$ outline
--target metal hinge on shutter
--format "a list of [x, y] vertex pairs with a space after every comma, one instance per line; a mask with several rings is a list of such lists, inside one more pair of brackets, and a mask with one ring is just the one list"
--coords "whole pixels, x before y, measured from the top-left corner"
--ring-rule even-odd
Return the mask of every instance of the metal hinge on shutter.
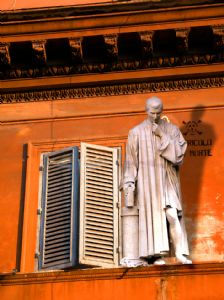
[[41, 215], [42, 214], [42, 210], [43, 209], [39, 208], [37, 210], [37, 215]]
[[121, 253], [121, 247], [120, 246], [116, 248], [116, 253]]
[[44, 167], [42, 166], [40, 166], [39, 169], [40, 172], [43, 172], [44, 171]]

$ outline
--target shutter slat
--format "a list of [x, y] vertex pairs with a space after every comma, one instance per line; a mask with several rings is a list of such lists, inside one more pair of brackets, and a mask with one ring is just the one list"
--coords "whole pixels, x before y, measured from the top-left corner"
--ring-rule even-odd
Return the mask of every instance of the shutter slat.
[[112, 266], [118, 264], [118, 256], [115, 249], [118, 247], [118, 220], [117, 216], [118, 212], [116, 205], [118, 201], [118, 171], [116, 163], [117, 157], [117, 149], [81, 143], [81, 187], [80, 210], [80, 220], [83, 220], [80, 224], [80, 262], [83, 263], [104, 266]]
[[101, 180], [101, 181], [96, 178], [94, 179], [96, 180], [90, 179], [92, 178], [87, 177], [87, 179], [89, 183], [90, 184], [94, 186], [103, 187], [101, 188], [106, 188], [110, 191], [113, 187], [113, 185], [108, 183], [105, 181]]
[[103, 162], [97, 159], [92, 158], [88, 158], [88, 155], [86, 161], [88, 164], [88, 166], [95, 166], [104, 167], [105, 169], [109, 169], [111, 171], [113, 164], [111, 160], [110, 160]]
[[52, 202], [48, 203], [48, 206], [47, 206], [49, 210], [49, 213], [51, 209], [55, 210], [57, 209], [61, 209], [61, 206], [66, 207], [66, 206], [70, 206], [70, 198], [66, 196], [64, 198], [62, 197], [58, 198], [57, 197], [55, 201], [51, 203]]
[[86, 157], [88, 158], [90, 157], [95, 159], [96, 160], [102, 161], [107, 160], [110, 162], [111, 162], [112, 155], [108, 154], [110, 155], [106, 155], [109, 153], [104, 153], [100, 152], [102, 153], [96, 151], [92, 151], [89, 147], [88, 152], [87, 154], [86, 152]]
[[91, 214], [86, 214], [86, 216], [91, 217], [92, 217], [96, 218], [100, 220], [100, 219], [105, 220], [109, 220], [107, 219], [113, 220], [113, 216], [112, 215], [108, 216], [108, 214], [93, 213], [91, 211]]
[[102, 253], [98, 253], [98, 251], [94, 251], [92, 248], [91, 250], [87, 250], [86, 253], [87, 256], [91, 258], [92, 257], [93, 259], [98, 258], [102, 259], [100, 260], [107, 259], [110, 261], [112, 258], [113, 260], [113, 254], [109, 255], [109, 254]]
[[70, 180], [69, 185], [66, 181], [63, 185], [63, 181], [61, 184], [62, 185], [56, 186], [48, 186], [48, 191], [49, 195], [51, 195], [55, 193], [56, 191], [56, 193], [60, 192], [59, 193], [64, 190], [67, 189], [71, 190], [72, 182], [70, 181], [72, 181], [70, 177], [70, 179], [69, 182]]
[[95, 194], [96, 195], [100, 194], [103, 195], [111, 196], [111, 199], [113, 199], [113, 194], [112, 192], [104, 191], [100, 188], [95, 188], [95, 186], [89, 185], [87, 183], [86, 187], [88, 188], [88, 192], [91, 192]]
[[[69, 245], [70, 244], [70, 240], [69, 237], [63, 237], [59, 238], [59, 237], [53, 240], [48, 240], [50, 241], [45, 242], [46, 247], [48, 247], [60, 243], [62, 244], [62, 242], [65, 246], [65, 244]], [[45, 256], [47, 252], [48, 251], [45, 251]]]
[[93, 173], [90, 174], [92, 175], [88, 175], [87, 173], [87, 180], [90, 180], [95, 181], [101, 183], [99, 182], [105, 183], [110, 186], [112, 186], [112, 184], [111, 179], [108, 179], [108, 180], [104, 177], [101, 178], [101, 177]]
[[39, 265], [41, 269], [48, 268], [61, 268], [73, 266], [77, 261], [77, 238], [74, 237], [72, 233], [77, 234], [77, 226], [78, 212], [77, 207], [79, 176], [78, 147], [74, 147], [44, 155], [44, 166], [43, 189], [42, 195], [43, 200], [42, 205], [42, 212], [40, 250], [41, 254]]
[[88, 214], [92, 216], [93, 216], [93, 215], [97, 217], [97, 216], [102, 215], [102, 217], [106, 215], [109, 219], [109, 217], [113, 218], [113, 212], [109, 213], [111, 212], [106, 212], [102, 210], [100, 210], [100, 211], [96, 209], [90, 208], [87, 206], [86, 207], [86, 212], [87, 216]]
[[100, 190], [110, 192], [106, 194], [114, 195], [113, 194], [113, 186], [108, 187], [104, 186], [102, 185], [104, 184], [97, 184], [96, 182], [92, 183], [92, 181], [89, 181], [88, 185], [87, 183], [87, 187], [89, 187], [91, 191], [91, 187], [92, 188], [96, 190]]
[[70, 222], [70, 212], [69, 214], [65, 214], [59, 217], [51, 218], [52, 219], [48, 218], [47, 217], [46, 225], [47, 227], [52, 224], [62, 222], [65, 224], [69, 224]]
[[71, 176], [66, 176], [68, 177], [57, 179], [58, 180], [53, 180], [49, 181], [48, 186], [50, 189], [53, 185], [53, 187], [60, 186], [60, 187], [63, 186], [63, 185], [71, 182]]
[[57, 231], [57, 234], [64, 233], [66, 234], [68, 232], [69, 233], [70, 232], [70, 228], [66, 228], [66, 229], [57, 230], [51, 231], [49, 229], [48, 233], [49, 237], [52, 236], [56, 235], [55, 234], [55, 231]]
[[91, 243], [95, 244], [104, 245], [112, 246], [113, 244], [113, 240], [109, 241], [105, 240], [106, 239], [87, 238], [86, 241], [87, 243]]
[[98, 232], [93, 229], [90, 229], [86, 228], [86, 232], [88, 237], [92, 237], [92, 236], [97, 238], [101, 238], [102, 237], [108, 240], [113, 240], [113, 234], [110, 234], [102, 232]]
[[56, 210], [55, 207], [54, 207], [49, 208], [48, 206], [48, 211], [47, 218], [49, 218], [57, 215], [57, 216], [61, 215], [65, 215], [62, 213], [66, 212], [70, 212], [71, 208], [71, 204], [69, 203], [65, 205], [61, 205], [61, 209], [60, 207], [56, 207]]
[[111, 174], [109, 175], [102, 171], [98, 170], [92, 170], [91, 172], [87, 170], [86, 171], [86, 177], [93, 176], [94, 176], [104, 181], [104, 180], [108, 182], [112, 183], [113, 179], [113, 175]]
[[94, 225], [89, 224], [85, 226], [87, 227], [86, 228], [90, 230], [92, 230], [96, 232], [98, 231], [99, 232], [105, 232], [114, 234], [113, 233], [113, 229], [103, 227], [99, 227], [94, 224]]
[[93, 251], [97, 251], [98, 253], [102, 252], [100, 253], [106, 253], [114, 255], [113, 254], [113, 250], [110, 250], [114, 248], [110, 246], [112, 245], [106, 246], [108, 245], [97, 245], [96, 243], [92, 243], [86, 242], [86, 247], [88, 251], [92, 250]]
[[[90, 154], [93, 154], [94, 156], [101, 157], [107, 157], [112, 158], [113, 154], [107, 151], [94, 149], [95, 148], [93, 147], [97, 145], [91, 145], [89, 143], [88, 147], [88, 151], [87, 156]], [[82, 143], [84, 145], [88, 145], [83, 143]], [[90, 147], [92, 146], [93, 148]]]
[[63, 251], [67, 249], [67, 245], [65, 245], [58, 247], [54, 247], [53, 249], [49, 248], [48, 250], [48, 254], [55, 253], [57, 251], [58, 252], [59, 251]]
[[69, 220], [65, 221], [66, 220], [62, 221], [59, 221], [59, 220], [56, 222], [51, 224], [47, 224], [46, 227], [47, 229], [54, 228], [59, 228], [63, 227], [61, 228], [68, 227], [70, 225], [70, 221]]
[[88, 201], [88, 203], [93, 205], [95, 206], [99, 206], [99, 210], [101, 206], [102, 207], [106, 207], [114, 209], [113, 208], [113, 207], [111, 203], [109, 203], [111, 202], [107, 203], [102, 200], [101, 201], [97, 200], [99, 201], [95, 200], [98, 198], [92, 199], [89, 197], [87, 197]]
[[[64, 255], [62, 256], [67, 255], [69, 259], [70, 254], [70, 250], [64, 250], [66, 251], [61, 250], [60, 252], [60, 256], [62, 255]], [[55, 253], [50, 253], [47, 255], [45, 255], [45, 259], [50, 259], [55, 257]], [[57, 256], [59, 252], [60, 251], [57, 251]]]
[[112, 172], [111, 168], [106, 168], [101, 166], [89, 164], [87, 168], [87, 172], [92, 172], [96, 171], [94, 172], [103, 174], [107, 175], [111, 175], [112, 177]]
[[102, 194], [102, 195], [98, 193], [96, 196], [96, 194], [93, 189], [93, 191], [90, 191], [89, 188], [86, 192], [86, 196], [89, 197], [91, 197], [97, 199], [105, 199], [105, 201], [109, 202], [107, 203], [112, 203], [111, 200], [111, 196], [105, 195]]
[[91, 221], [95, 221], [102, 222], [104, 224], [111, 224], [112, 226], [113, 222], [113, 219], [109, 220], [108, 218], [102, 218], [104, 219], [97, 217], [98, 218], [91, 217], [93, 216], [88, 216], [87, 219]]
[[67, 255], [59, 253], [55, 259], [55, 257], [51, 257], [47, 259], [46, 259], [48, 267], [49, 265], [50, 267], [52, 263], [58, 263], [59, 260], [60, 262], [63, 258], [63, 262], [65, 262], [69, 261], [70, 256], [68, 253]]
[[66, 247], [67, 250], [69, 242], [69, 241], [66, 243], [63, 241], [59, 242], [55, 242], [54, 244], [50, 244], [46, 245], [46, 249], [47, 251], [50, 250], [55, 250], [55, 254], [58, 250], [56, 249], [60, 249], [59, 250], [63, 247]]
[[89, 203], [85, 206], [90, 209], [94, 209], [96, 208], [101, 212], [103, 211], [113, 213], [113, 207], [102, 206], [98, 206], [97, 203], [95, 203], [87, 202]]
[[49, 180], [58, 179], [59, 179], [59, 175], [62, 174], [60, 175], [64, 175], [60, 177], [63, 178], [67, 176], [71, 176], [72, 174], [71, 175], [72, 166], [72, 162], [68, 164], [66, 165], [68, 166], [64, 166], [60, 165], [60, 166], [55, 165], [54, 168], [50, 168], [50, 167], [48, 168], [49, 174]]
[[49, 191], [49, 197], [51, 197], [51, 198], [56, 195], [57, 196], [62, 194], [62, 196], [64, 192], [65, 193], [70, 192], [70, 196], [71, 194], [71, 186], [66, 188], [61, 188], [60, 190], [56, 191]]
[[98, 228], [100, 231], [101, 229], [99, 228], [102, 228], [106, 230], [108, 227], [108, 232], [113, 232], [111, 229], [111, 224], [112, 223], [108, 224], [103, 223], [105, 222], [93, 221], [88, 218], [87, 217], [88, 225], [90, 226], [92, 225], [94, 229], [94, 225], [96, 230]]
[[[70, 234], [70, 232], [59, 234], [57, 231], [57, 239], [63, 238], [65, 240], [69, 238]], [[51, 243], [51, 241], [55, 241], [55, 239], [56, 241], [55, 236], [51, 236], [53, 235], [49, 236], [48, 237], [48, 242]]]
[[[68, 190], [69, 191], [65, 192], [53, 195], [54, 196], [49, 196], [48, 199], [49, 202], [48, 205], [53, 205], [54, 203], [55, 201], [55, 203], [61, 201], [62, 201], [63, 203], [64, 199], [69, 199], [70, 201], [70, 191]], [[53, 201], [50, 201], [51, 200]]]

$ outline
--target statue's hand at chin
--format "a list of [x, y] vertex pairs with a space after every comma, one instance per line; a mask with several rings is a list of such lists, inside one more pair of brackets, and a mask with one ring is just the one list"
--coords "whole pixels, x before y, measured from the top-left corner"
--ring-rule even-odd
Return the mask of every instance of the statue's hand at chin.
[[155, 123], [153, 123], [152, 126], [152, 132], [157, 136], [161, 137], [163, 133], [159, 125]]

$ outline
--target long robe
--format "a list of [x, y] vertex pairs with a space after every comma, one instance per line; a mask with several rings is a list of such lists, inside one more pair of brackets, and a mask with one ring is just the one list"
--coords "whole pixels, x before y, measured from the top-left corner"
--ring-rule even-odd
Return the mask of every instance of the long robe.
[[179, 166], [182, 163], [187, 146], [187, 144], [178, 128], [174, 125], [162, 119], [159, 120], [159, 125], [164, 133], [161, 138], [155, 135], [152, 131], [152, 123], [148, 119], [143, 122], [132, 129], [129, 133], [126, 149], [126, 157], [124, 173], [124, 184], [131, 182], [135, 183], [135, 203], [139, 210], [139, 257], [146, 257], [150, 256], [163, 255], [168, 253], [170, 249], [169, 242], [168, 225], [165, 210], [168, 207], [173, 207], [177, 209], [178, 214], [182, 230], [182, 254], [187, 255], [189, 254], [186, 232], [183, 220], [182, 213], [181, 197], [179, 177]]

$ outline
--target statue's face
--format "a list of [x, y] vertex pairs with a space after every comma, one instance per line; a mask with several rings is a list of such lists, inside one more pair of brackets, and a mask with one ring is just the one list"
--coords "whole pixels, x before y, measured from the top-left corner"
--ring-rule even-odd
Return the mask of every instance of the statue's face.
[[162, 111], [162, 108], [161, 107], [157, 108], [155, 108], [150, 105], [150, 106], [147, 107], [147, 112], [149, 120], [153, 123], [157, 123], [159, 122]]

